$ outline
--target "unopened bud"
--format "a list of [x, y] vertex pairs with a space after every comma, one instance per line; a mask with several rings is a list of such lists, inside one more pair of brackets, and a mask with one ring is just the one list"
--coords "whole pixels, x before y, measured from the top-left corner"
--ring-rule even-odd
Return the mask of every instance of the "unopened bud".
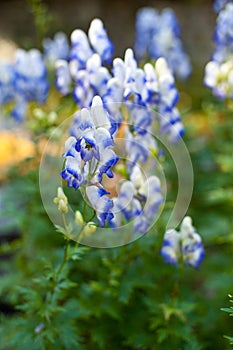
[[94, 222], [88, 222], [84, 228], [84, 235], [89, 236], [90, 236], [95, 232], [97, 228]]
[[63, 213], [67, 213], [68, 211], [68, 202], [67, 198], [64, 193], [62, 188], [60, 187], [58, 187], [57, 192], [57, 197], [54, 198], [54, 203], [58, 205], [58, 210], [62, 212]]
[[78, 226], [82, 226], [84, 224], [84, 220], [82, 215], [80, 211], [76, 211], [75, 214], [75, 222]]

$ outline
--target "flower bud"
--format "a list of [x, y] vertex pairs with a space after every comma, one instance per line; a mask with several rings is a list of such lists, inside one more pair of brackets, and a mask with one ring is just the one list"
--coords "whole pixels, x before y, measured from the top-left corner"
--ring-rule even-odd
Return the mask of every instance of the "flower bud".
[[82, 226], [84, 223], [83, 217], [80, 211], [76, 211], [75, 214], [75, 222], [78, 226]]
[[94, 222], [88, 222], [84, 228], [84, 235], [89, 236], [90, 236], [95, 232], [97, 227], [96, 226]]
[[58, 187], [57, 192], [57, 197], [54, 198], [54, 203], [58, 205], [58, 210], [63, 213], [67, 213], [68, 211], [68, 202], [67, 198], [64, 193], [62, 188], [60, 187]]

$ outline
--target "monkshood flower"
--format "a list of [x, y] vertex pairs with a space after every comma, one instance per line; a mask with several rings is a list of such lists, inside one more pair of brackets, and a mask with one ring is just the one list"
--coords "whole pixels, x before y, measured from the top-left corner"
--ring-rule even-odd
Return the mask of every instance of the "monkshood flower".
[[12, 114], [18, 121], [22, 121], [24, 118], [27, 110], [27, 106], [28, 102], [35, 101], [39, 103], [45, 103], [47, 96], [49, 87], [47, 79], [47, 73], [45, 63], [43, 59], [42, 55], [38, 50], [34, 49], [27, 51], [21, 49], [17, 49], [15, 56], [15, 62], [13, 66], [14, 72], [14, 82], [15, 102], [16, 104]]
[[206, 86], [212, 89], [213, 95], [220, 99], [221, 100], [223, 100], [227, 98], [233, 98], [233, 60], [229, 60], [223, 63], [219, 63], [215, 61], [211, 61], [206, 65], [205, 72], [204, 82]]
[[232, 22], [233, 10], [233, 3], [227, 3], [225, 7], [221, 10], [217, 18], [216, 23], [215, 34], [214, 32], [215, 49], [214, 53], [210, 62], [208, 62], [205, 68], [204, 84], [209, 88], [212, 89], [213, 95], [222, 100], [229, 98], [233, 98], [233, 31], [233, 26]]
[[192, 219], [189, 217], [185, 217], [182, 222], [181, 226], [182, 244], [182, 253], [185, 264], [195, 267], [198, 267], [202, 261], [204, 257], [204, 250], [201, 237], [198, 233], [196, 233], [195, 229], [192, 225]]
[[95, 209], [100, 225], [102, 228], [104, 225], [106, 220], [110, 222], [111, 222], [114, 216], [111, 211], [113, 207], [113, 201], [108, 197], [106, 196], [110, 193], [101, 186], [98, 186], [94, 185], [92, 186], [88, 186], [86, 189], [86, 194], [89, 201], [93, 209]]
[[120, 112], [121, 104], [124, 103], [128, 108], [133, 107], [134, 109], [135, 104], [140, 105], [145, 105], [142, 98], [142, 91], [144, 84], [144, 74], [142, 69], [138, 68], [137, 63], [134, 57], [133, 49], [127, 49], [125, 53], [124, 60], [117, 58], [113, 60], [113, 77], [108, 80], [106, 93], [103, 97], [104, 104], [111, 114], [115, 120], [115, 121], [120, 123], [122, 119], [122, 116]]
[[233, 0], [215, 0], [213, 4], [213, 8], [216, 13], [218, 13], [224, 8], [227, 3], [233, 3]]
[[95, 52], [99, 54], [102, 60], [102, 62], [106, 62], [111, 63], [112, 56], [114, 50], [113, 45], [109, 38], [101, 20], [97, 18], [91, 22], [90, 27], [88, 32], [88, 36], [93, 49], [95, 50]]
[[93, 54], [87, 61], [86, 65], [86, 69], [82, 69], [77, 72], [75, 78], [75, 86], [73, 94], [76, 102], [79, 106], [83, 107], [87, 107], [91, 105], [92, 100], [95, 95], [99, 95], [102, 96], [106, 94], [107, 88], [107, 83], [111, 76], [107, 68], [103, 67], [102, 65], [100, 56], [97, 54]]
[[125, 142], [125, 148], [127, 156], [127, 167], [129, 171], [130, 172], [134, 166], [138, 163], [146, 163], [150, 155], [156, 153], [157, 149], [158, 149], [157, 144], [151, 132], [149, 131], [141, 133], [133, 133], [129, 130], [128, 126], [125, 130], [124, 134]]
[[15, 55], [15, 61], [11, 64], [0, 64], [0, 103], [4, 105], [10, 103], [14, 106], [11, 112], [12, 116], [18, 121], [22, 121], [27, 113], [28, 103], [32, 101], [35, 101], [39, 103], [44, 103], [47, 97], [49, 85], [47, 79], [47, 73], [45, 63], [41, 54], [38, 50], [34, 49], [27, 51], [21, 49], [17, 49]]
[[88, 35], [80, 29], [74, 30], [71, 35], [71, 48], [68, 61], [64, 60], [60, 60], [56, 62], [56, 85], [59, 91], [64, 95], [66, 95], [73, 91], [74, 98], [77, 104], [81, 107], [90, 107], [92, 99], [96, 95], [103, 96], [106, 92], [106, 87], [108, 79], [110, 79], [110, 72], [102, 65], [106, 62], [111, 63], [113, 51], [113, 46], [108, 36], [101, 20], [96, 18], [91, 23], [88, 31]]
[[70, 49], [68, 39], [65, 33], [61, 32], [57, 32], [54, 36], [54, 39], [46, 38], [43, 41], [44, 54], [46, 59], [49, 63], [53, 65], [56, 61], [60, 59], [63, 60], [68, 60], [69, 56]]
[[15, 63], [14, 67], [15, 71], [15, 88], [17, 93], [23, 96], [26, 101], [36, 101], [40, 103], [44, 103], [47, 97], [48, 89], [47, 73], [45, 64], [42, 55], [38, 50], [34, 49], [27, 51], [20, 49], [16, 51]]
[[147, 89], [147, 96], [146, 101], [147, 105], [152, 108], [156, 107], [158, 114], [158, 119], [160, 126], [160, 132], [163, 134], [167, 134], [171, 142], [177, 142], [183, 134], [184, 130], [178, 109], [177, 110], [176, 105], [179, 99], [179, 95], [175, 85], [174, 77], [171, 72], [165, 59], [161, 57], [156, 62], [154, 67], [149, 63], [145, 64], [144, 68], [145, 74], [145, 82]]
[[192, 221], [190, 217], [185, 217], [181, 224], [180, 233], [174, 229], [170, 229], [165, 232], [164, 239], [161, 251], [161, 254], [164, 258], [166, 263], [177, 265], [181, 258], [185, 264], [196, 268], [200, 265], [205, 255], [202, 241], [201, 236], [197, 233], [192, 225]]
[[[224, 50], [226, 60], [228, 59], [228, 55], [231, 55], [233, 51], [233, 24], [232, 20], [233, 16], [233, 3], [228, 3], [220, 12], [217, 18], [216, 22], [216, 26], [214, 36], [214, 41], [216, 45], [216, 55], [214, 52], [213, 56], [213, 60], [219, 59], [221, 56], [218, 51]], [[220, 62], [223, 62], [223, 57], [222, 59]]]
[[172, 9], [168, 8], [164, 9], [160, 14], [153, 8], [141, 8], [137, 13], [136, 20], [136, 29], [135, 52], [138, 59], [141, 60], [147, 58], [148, 56], [156, 59], [160, 57], [165, 57], [168, 63], [170, 68], [177, 77], [181, 79], [185, 79], [191, 74], [191, 67], [189, 58], [184, 50], [180, 36], [180, 27], [177, 19]]
[[146, 179], [137, 165], [132, 170], [130, 177], [130, 180], [123, 182], [119, 192], [118, 197], [114, 198], [113, 201], [114, 205], [112, 211], [114, 216], [111, 220], [110, 224], [116, 228], [133, 219], [133, 232], [136, 233], [145, 234], [153, 223], [153, 220], [159, 208], [163, 201], [161, 190], [160, 180], [155, 176], [151, 176]]
[[71, 50], [70, 54], [71, 70], [72, 74], [76, 74], [74, 72], [80, 69], [85, 69], [87, 60], [91, 57], [93, 53], [97, 53], [100, 55], [102, 63], [106, 62], [110, 63], [113, 53], [113, 45], [108, 37], [105, 29], [101, 20], [97, 18], [91, 22], [88, 32], [88, 37], [85, 32], [79, 29], [74, 30], [71, 35]]
[[180, 257], [181, 252], [180, 251], [180, 242], [181, 236], [180, 238], [180, 233], [178, 232], [174, 229], [170, 229], [165, 232], [162, 248], [161, 250], [161, 254], [165, 260], [166, 263], [175, 265], [177, 264]]
[[56, 86], [63, 96], [65, 96], [71, 93], [72, 89], [72, 79], [68, 62], [64, 60], [57, 60], [55, 64], [56, 72]]
[[65, 152], [63, 156], [66, 158], [64, 169], [61, 173], [62, 178], [67, 181], [69, 187], [76, 189], [80, 188], [87, 198], [94, 210], [95, 210], [102, 228], [106, 220], [110, 221], [113, 217], [111, 210], [113, 206], [113, 202], [108, 196], [109, 192], [101, 185], [104, 173], [110, 178], [114, 177], [111, 169], [117, 164], [118, 157], [113, 150], [114, 142], [111, 132], [111, 123], [109, 119], [108, 114], [104, 109], [101, 98], [95, 95], [90, 110], [84, 108], [77, 112], [71, 129], [71, 135], [66, 142], [65, 147]]
[[[142, 69], [138, 67], [132, 49], [126, 49], [124, 60], [117, 58], [113, 60], [113, 77], [107, 81], [107, 92], [103, 97], [104, 104], [113, 117], [117, 124], [122, 122], [122, 115], [120, 111], [121, 107], [121, 101], [130, 110], [128, 122], [132, 125], [135, 132], [142, 134], [146, 134], [149, 130], [151, 124], [153, 120], [151, 110], [156, 110], [159, 114], [158, 120], [161, 126], [161, 131], [169, 135], [170, 140], [176, 142], [183, 133], [183, 128], [178, 111], [175, 107], [179, 99], [179, 95], [175, 85], [174, 76], [169, 68], [165, 59], [161, 57], [155, 63], [155, 65], [148, 63]], [[160, 119], [164, 116], [164, 120]]]
[[14, 99], [15, 93], [14, 89], [15, 73], [14, 68], [12, 64], [4, 63], [0, 63], [0, 104], [4, 105], [9, 103]]
[[159, 13], [153, 8], [147, 7], [146, 7], [139, 9], [136, 15], [135, 28], [136, 26], [136, 39], [134, 47], [137, 56], [140, 60], [147, 57], [148, 53], [148, 44], [150, 43], [151, 39], [153, 36], [158, 30], [159, 17]]

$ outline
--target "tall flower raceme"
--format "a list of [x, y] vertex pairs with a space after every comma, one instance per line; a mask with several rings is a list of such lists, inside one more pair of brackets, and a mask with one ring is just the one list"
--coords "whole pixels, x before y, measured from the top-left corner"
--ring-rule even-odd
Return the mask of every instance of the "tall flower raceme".
[[147, 57], [156, 59], [160, 57], [165, 57], [171, 70], [172, 70], [176, 77], [180, 79], [187, 79], [191, 72], [191, 64], [188, 55], [185, 53], [180, 36], [180, 27], [177, 19], [172, 9], [168, 8], [165, 9], [160, 13], [153, 8], [149, 7], [145, 7], [138, 10], [136, 18], [136, 32], [135, 49], [136, 57], [140, 60], [149, 58]]
[[177, 265], [180, 260], [181, 260], [187, 265], [197, 268], [202, 262], [205, 254], [201, 236], [197, 233], [192, 225], [192, 219], [189, 217], [185, 217], [181, 224], [180, 233], [174, 229], [170, 229], [165, 232], [164, 239], [161, 251], [161, 254], [165, 260], [166, 263], [171, 264]]
[[[102, 65], [111, 51], [110, 43], [102, 24], [99, 20], [94, 20], [91, 25], [87, 36], [83, 31], [79, 30], [74, 31], [71, 36], [72, 45], [70, 61], [57, 61], [57, 85], [62, 89], [64, 94], [68, 94], [75, 80], [74, 96], [80, 107], [92, 105], [90, 109], [83, 108], [75, 115], [69, 138], [66, 143], [64, 157], [66, 158], [65, 167], [61, 174], [62, 178], [67, 181], [69, 187], [80, 189], [96, 212], [101, 227], [107, 222], [114, 227], [118, 227], [129, 221], [133, 220], [133, 231], [142, 233], [146, 232], [153, 222], [154, 217], [163, 201], [160, 182], [156, 176], [144, 177], [137, 168], [143, 167], [147, 168], [151, 158], [157, 151], [157, 144], [153, 134], [154, 122], [159, 124], [160, 128], [159, 133], [166, 133], [172, 142], [176, 142], [183, 134], [183, 128], [176, 105], [179, 97], [173, 75], [164, 58], [159, 58], [154, 65], [147, 63], [144, 67], [139, 68], [132, 49], [126, 49], [124, 59], [114, 58], [112, 72]], [[124, 174], [125, 179], [120, 187], [118, 197], [111, 198], [105, 185], [106, 177], [112, 178], [115, 172], [119, 174]], [[115, 153], [115, 149], [121, 150], [124, 160], [118, 161], [118, 157]], [[104, 31], [99, 40], [99, 44], [92, 38], [97, 38], [100, 30]], [[99, 52], [93, 53], [93, 48], [98, 48]], [[123, 172], [118, 173], [120, 167]], [[117, 139], [117, 148], [114, 145]]]
[[46, 100], [49, 86], [47, 78], [47, 72], [44, 60], [42, 55], [38, 50], [34, 49], [27, 51], [21, 49], [16, 50], [14, 62], [10, 64], [1, 65], [1, 70], [5, 72], [0, 77], [0, 86], [1, 94], [0, 101], [3, 106], [10, 103], [14, 106], [11, 113], [17, 121], [22, 121], [26, 114], [29, 101], [35, 101], [39, 103], [44, 103]]
[[107, 69], [104, 65], [106, 63], [111, 63], [113, 52], [113, 45], [108, 36], [101, 20], [96, 18], [91, 23], [88, 31], [88, 35], [83, 31], [79, 29], [74, 30], [71, 35], [71, 48], [68, 60], [58, 60], [56, 63], [56, 84], [59, 91], [64, 95], [66, 95], [72, 92], [77, 103], [80, 107], [89, 107], [94, 96], [97, 94], [102, 96], [105, 92], [105, 87], [110, 75]]
[[76, 189], [80, 189], [88, 203], [95, 211], [101, 227], [108, 223], [114, 228], [118, 228], [130, 221], [133, 220], [133, 232], [143, 234], [147, 232], [153, 221], [163, 201], [160, 180], [155, 175], [147, 177], [141, 173], [139, 166], [140, 160], [132, 167], [130, 172], [126, 173], [126, 179], [120, 185], [119, 196], [111, 198], [105, 184], [106, 177], [113, 178], [119, 158], [114, 149], [115, 143], [118, 142], [118, 129], [112, 127], [112, 121], [99, 96], [95, 96], [90, 109], [84, 108], [77, 112], [74, 118], [72, 126], [70, 131], [71, 135], [66, 142], [64, 155], [65, 159], [65, 166], [61, 173], [62, 178], [66, 181], [69, 187]]
[[211, 61], [206, 64], [204, 82], [206, 86], [212, 89], [213, 95], [222, 100], [229, 98], [233, 99], [233, 25], [232, 21], [233, 15], [233, 3], [229, 2], [219, 13], [216, 22], [216, 26], [214, 35], [215, 49]]

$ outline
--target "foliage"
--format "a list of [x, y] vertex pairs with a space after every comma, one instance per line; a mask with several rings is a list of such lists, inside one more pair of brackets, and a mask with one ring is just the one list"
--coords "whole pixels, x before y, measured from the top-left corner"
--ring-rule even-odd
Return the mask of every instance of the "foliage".
[[[229, 313], [229, 316], [233, 316], [233, 307], [231, 306], [227, 308], [222, 308], [221, 310], [225, 312]], [[229, 340], [231, 345], [233, 344], [233, 337], [227, 336], [224, 337]], [[231, 304], [233, 302], [232, 299], [232, 295], [229, 295], [230, 300]]]

